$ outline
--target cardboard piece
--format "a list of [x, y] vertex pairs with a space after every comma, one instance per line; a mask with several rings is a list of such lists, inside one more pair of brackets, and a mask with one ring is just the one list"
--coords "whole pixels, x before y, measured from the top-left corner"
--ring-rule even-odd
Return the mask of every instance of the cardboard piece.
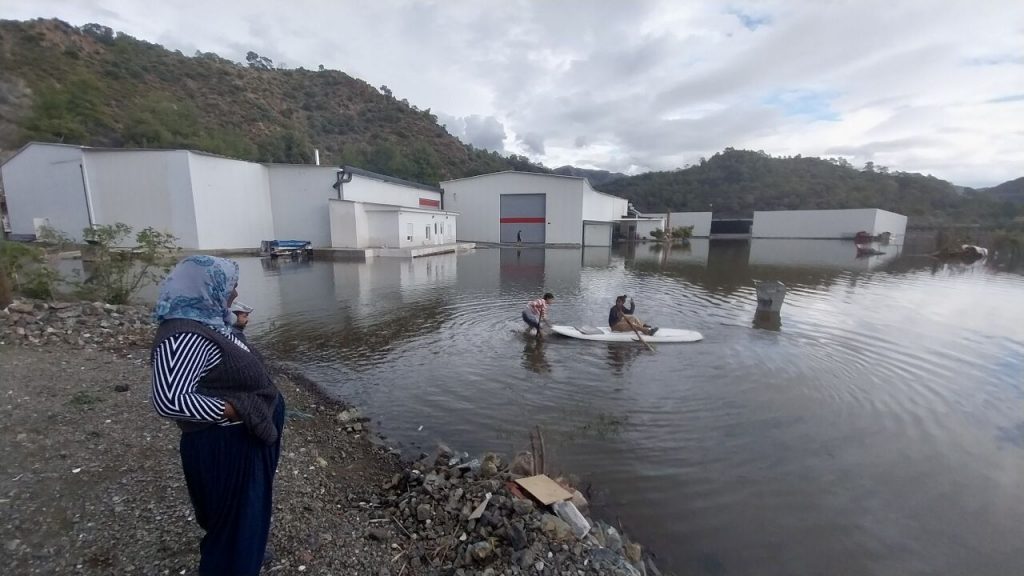
[[514, 481], [542, 504], [546, 506], [551, 505], [552, 503], [571, 499], [573, 495], [545, 474], [541, 474], [535, 476], [518, 479]]

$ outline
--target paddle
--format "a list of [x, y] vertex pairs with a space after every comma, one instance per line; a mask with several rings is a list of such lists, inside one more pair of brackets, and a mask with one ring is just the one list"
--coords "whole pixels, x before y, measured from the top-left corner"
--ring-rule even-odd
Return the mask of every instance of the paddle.
[[[640, 332], [632, 322], [628, 322], [636, 335], [638, 340], [646, 346], [650, 351], [654, 352], [656, 350], [647, 341], [643, 339]], [[632, 300], [631, 305], [632, 307]]]
[[631, 324], [631, 326], [639, 341], [645, 345], [650, 351], [654, 352], [656, 350], [647, 341], [642, 338], [640, 333], [635, 326]]

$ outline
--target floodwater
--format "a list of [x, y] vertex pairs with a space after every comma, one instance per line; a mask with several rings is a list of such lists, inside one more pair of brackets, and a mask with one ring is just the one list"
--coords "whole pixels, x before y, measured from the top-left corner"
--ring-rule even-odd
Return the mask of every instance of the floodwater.
[[[656, 553], [661, 567], [685, 575], [1003, 575], [1024, 573], [1024, 276], [980, 264], [944, 264], [916, 255], [912, 245], [884, 247], [885, 255], [858, 260], [850, 242], [777, 240], [722, 242], [695, 241], [667, 252], [656, 246], [582, 250], [492, 249], [412, 260], [383, 259], [370, 263], [279, 263], [243, 258], [240, 300], [256, 307], [251, 334], [262, 347], [373, 417], [378, 430], [413, 456], [441, 441], [471, 453], [527, 449], [529, 429], [541, 426], [553, 468], [578, 475], [600, 517], [617, 524]], [[593, 343], [550, 337], [540, 344], [525, 336], [519, 316], [525, 301], [554, 291], [553, 321], [569, 324], [602, 324], [617, 293], [635, 298], [638, 316], [655, 325], [699, 330], [706, 340], [695, 344], [661, 344], [653, 354], [638, 344]], [[754, 326], [755, 281], [776, 279], [789, 287], [779, 326]]]

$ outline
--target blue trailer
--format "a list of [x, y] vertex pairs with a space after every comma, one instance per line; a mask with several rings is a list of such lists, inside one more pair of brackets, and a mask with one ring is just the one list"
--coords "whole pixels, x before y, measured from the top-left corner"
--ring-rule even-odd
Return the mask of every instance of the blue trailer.
[[283, 256], [288, 256], [294, 259], [310, 256], [312, 249], [311, 241], [301, 240], [270, 240], [261, 242], [261, 255], [265, 257], [276, 258]]

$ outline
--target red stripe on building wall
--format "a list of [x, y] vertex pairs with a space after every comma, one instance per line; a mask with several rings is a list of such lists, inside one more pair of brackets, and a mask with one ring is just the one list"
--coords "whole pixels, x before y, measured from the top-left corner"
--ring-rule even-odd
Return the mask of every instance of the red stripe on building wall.
[[419, 198], [419, 205], [424, 207], [428, 207], [439, 208], [440, 206], [440, 200], [435, 200], [424, 198]]
[[504, 224], [519, 223], [545, 223], [545, 218], [541, 217], [507, 217], [503, 218], [500, 218], [500, 223]]

